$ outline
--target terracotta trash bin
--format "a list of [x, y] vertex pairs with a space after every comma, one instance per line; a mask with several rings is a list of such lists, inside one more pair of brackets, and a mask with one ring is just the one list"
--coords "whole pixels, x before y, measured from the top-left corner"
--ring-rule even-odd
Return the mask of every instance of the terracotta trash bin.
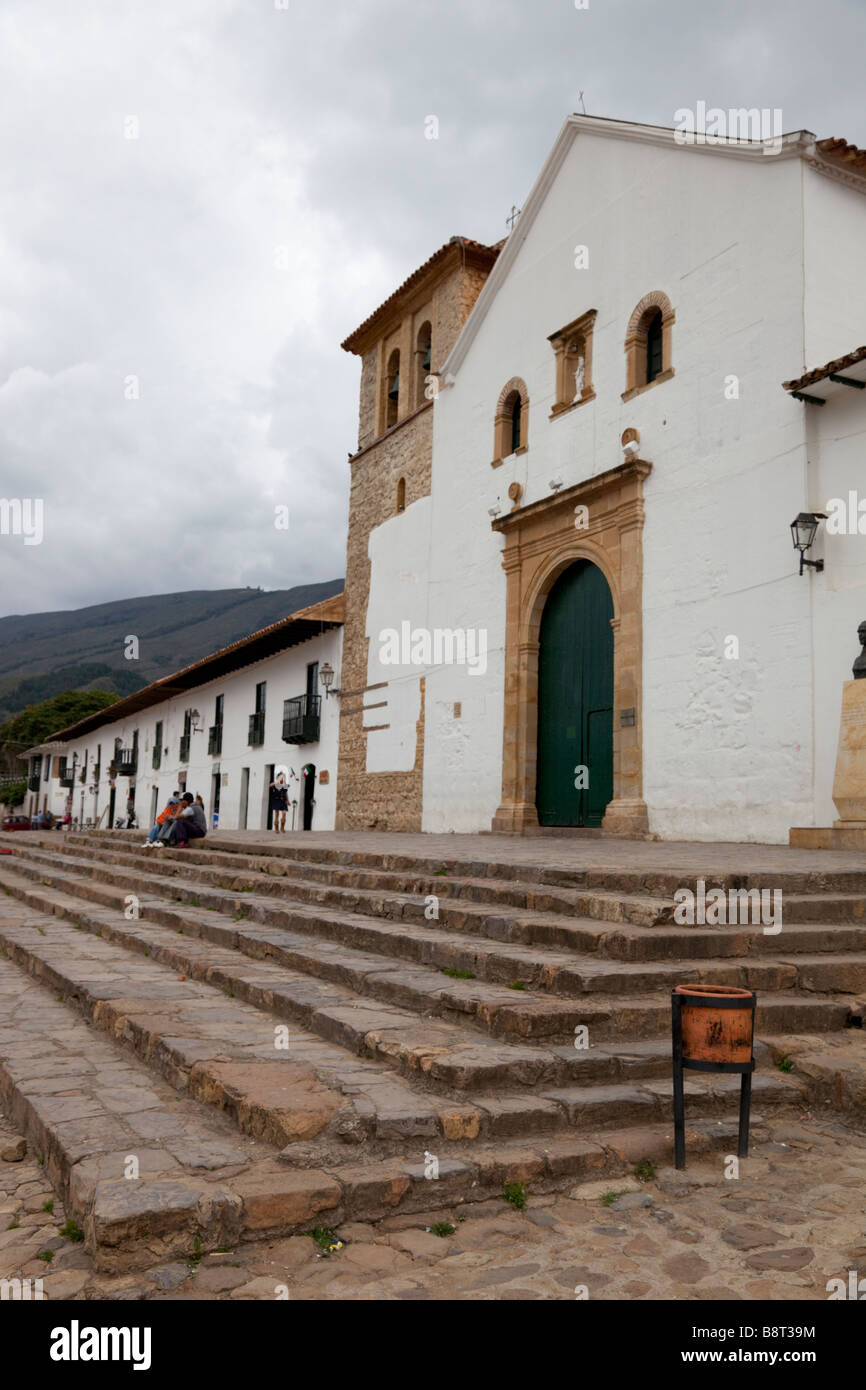
[[672, 1019], [675, 1162], [677, 1168], [685, 1167], [684, 1069], [741, 1075], [738, 1156], [747, 1157], [752, 1072], [755, 1066], [753, 1051], [756, 994], [752, 991], [734, 986], [694, 984], [677, 986], [671, 991]]
[[[697, 1070], [740, 1070], [741, 1064], [750, 1064], [749, 1069], [753, 1069], [753, 1045], [755, 996], [752, 991], [736, 987], [699, 985], [677, 985], [672, 994], [679, 996], [682, 1032], [683, 1064]], [[709, 1063], [710, 1067], [696, 1066], [697, 1063]]]

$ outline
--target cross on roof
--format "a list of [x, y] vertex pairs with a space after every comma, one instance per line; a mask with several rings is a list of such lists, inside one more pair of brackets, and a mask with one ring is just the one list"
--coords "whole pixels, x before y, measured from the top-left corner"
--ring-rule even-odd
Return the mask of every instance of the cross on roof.
[[506, 219], [506, 223], [512, 231], [516, 221], [520, 214], [521, 211], [513, 203], [510, 215]]

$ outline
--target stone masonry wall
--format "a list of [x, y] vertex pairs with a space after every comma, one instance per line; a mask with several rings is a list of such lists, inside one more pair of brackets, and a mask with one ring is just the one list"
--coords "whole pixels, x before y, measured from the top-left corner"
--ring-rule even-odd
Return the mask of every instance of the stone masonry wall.
[[[344, 636], [341, 677], [341, 707], [337, 829], [421, 830], [425, 697], [422, 680], [415, 764], [410, 771], [368, 773], [363, 706], [382, 697], [374, 691], [367, 696], [369, 642], [365, 631], [370, 589], [369, 535], [396, 512], [399, 478], [406, 481], [406, 507], [431, 492], [433, 401], [416, 406], [419, 371], [415, 348], [419, 328], [428, 318], [432, 326], [431, 368], [435, 372], [447, 356], [487, 276], [488, 268], [465, 264], [458, 247], [443, 268], [437, 283], [425, 285], [384, 323], [377, 341], [363, 347], [359, 418], [359, 453], [353, 458], [347, 545]], [[393, 346], [401, 348], [399, 422], [376, 439], [382, 408], [383, 376]]]

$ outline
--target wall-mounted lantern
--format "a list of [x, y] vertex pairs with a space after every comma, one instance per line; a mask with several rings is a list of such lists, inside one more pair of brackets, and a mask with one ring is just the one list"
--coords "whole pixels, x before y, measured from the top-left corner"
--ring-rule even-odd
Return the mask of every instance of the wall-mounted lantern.
[[790, 526], [794, 548], [800, 552], [800, 567], [799, 572], [801, 576], [806, 566], [813, 568], [820, 573], [825, 568], [823, 559], [812, 561], [805, 559], [805, 554], [811, 547], [814, 541], [820, 521], [826, 519], [826, 513], [810, 513], [800, 512]]
[[192, 709], [190, 712], [190, 732], [194, 733], [203, 732], [203, 725], [201, 722], [201, 713], [196, 709]]
[[[319, 679], [326, 693], [326, 698], [331, 694], [331, 687], [335, 678], [335, 672], [329, 663], [325, 662], [320, 668], [319, 673]], [[333, 693], [337, 696], [341, 693], [339, 689], [335, 689]]]

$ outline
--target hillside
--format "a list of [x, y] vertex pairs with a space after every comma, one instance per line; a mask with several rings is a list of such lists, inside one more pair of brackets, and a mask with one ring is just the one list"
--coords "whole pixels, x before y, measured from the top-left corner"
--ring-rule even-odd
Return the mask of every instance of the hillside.
[[[103, 690], [123, 696], [297, 610], [341, 592], [342, 578], [285, 590], [238, 589], [184, 592], [126, 599], [79, 609], [0, 618], [0, 724], [29, 706], [72, 689]], [[126, 660], [123, 644], [131, 634], [138, 638], [139, 660]]]

